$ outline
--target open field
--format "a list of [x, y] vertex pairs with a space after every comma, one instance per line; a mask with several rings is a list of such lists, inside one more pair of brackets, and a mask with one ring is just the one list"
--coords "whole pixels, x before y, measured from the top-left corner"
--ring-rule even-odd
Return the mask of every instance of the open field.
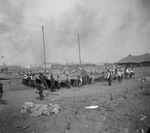
[[[108, 86], [106, 82], [97, 82], [91, 85], [86, 85], [79, 88], [75, 88], [67, 89], [63, 88], [57, 92], [53, 92], [45, 91], [45, 100], [41, 101], [39, 100], [39, 96], [36, 92], [36, 89], [27, 87], [22, 85], [20, 79], [14, 79], [10, 81], [4, 81], [4, 94], [3, 98], [5, 104], [0, 104], [0, 133], [137, 133], [141, 133], [137, 130], [143, 129], [145, 132], [148, 130], [148, 126], [150, 126], [150, 111], [149, 113], [150, 105], [150, 82], [140, 82], [136, 80], [144, 76], [150, 77], [150, 67], [146, 67], [144, 68], [135, 68], [136, 77], [132, 79], [124, 79], [121, 84], [113, 80], [112, 86]], [[51, 116], [47, 116], [31, 117], [28, 113], [22, 114], [20, 112], [21, 106], [25, 103], [23, 102], [45, 103], [59, 104], [61, 108], [60, 112], [57, 114], [52, 114]], [[86, 109], [86, 107], [91, 105], [96, 105], [100, 106], [96, 109]], [[147, 117], [145, 120], [141, 121], [142, 115]]]

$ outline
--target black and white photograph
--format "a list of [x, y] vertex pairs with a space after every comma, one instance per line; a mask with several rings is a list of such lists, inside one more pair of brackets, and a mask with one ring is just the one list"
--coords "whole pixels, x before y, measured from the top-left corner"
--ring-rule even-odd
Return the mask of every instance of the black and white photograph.
[[0, 133], [150, 133], [150, 0], [0, 0]]

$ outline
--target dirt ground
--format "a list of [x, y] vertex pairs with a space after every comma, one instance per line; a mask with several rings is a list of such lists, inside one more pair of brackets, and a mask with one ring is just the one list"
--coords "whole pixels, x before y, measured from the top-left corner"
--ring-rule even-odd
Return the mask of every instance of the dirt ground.
[[[98, 82], [91, 85], [86, 85], [79, 88], [75, 88], [67, 89], [64, 88], [56, 92], [44, 91], [45, 97], [43, 101], [39, 100], [39, 96], [36, 92], [36, 89], [28, 87], [21, 85], [21, 80], [17, 79], [14, 79], [10, 81], [4, 81], [4, 94], [3, 98], [4, 100], [2, 104], [0, 104], [0, 133], [138, 133], [141, 128], [146, 132], [150, 123], [150, 84], [148, 81], [142, 82], [136, 80], [144, 76], [150, 76], [150, 67], [145, 68], [136, 68], [136, 77], [132, 79], [124, 79], [121, 84], [113, 80], [112, 86], [108, 86], [108, 82]], [[33, 117], [27, 113], [23, 114], [20, 113], [21, 107], [24, 103], [24, 102], [43, 103], [43, 104], [48, 103], [59, 104], [61, 108], [60, 112], [49, 116], [45, 116]], [[92, 105], [96, 105], [100, 106], [96, 109], [86, 109], [85, 107]], [[141, 121], [142, 115], [146, 116], [145, 120]]]

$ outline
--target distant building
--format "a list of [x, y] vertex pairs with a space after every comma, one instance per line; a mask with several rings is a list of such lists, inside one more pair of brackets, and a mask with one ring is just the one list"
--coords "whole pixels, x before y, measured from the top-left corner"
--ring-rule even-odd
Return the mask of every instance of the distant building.
[[49, 68], [51, 68], [52, 64], [50, 63], [46, 63], [46, 67]]
[[113, 68], [114, 66], [114, 64], [112, 63], [104, 63], [104, 66], [107, 68]]
[[[85, 64], [81, 64], [81, 68], [82, 67], [96, 67], [97, 65], [96, 64], [88, 63], [83, 63]], [[65, 67], [70, 68], [75, 68], [80, 67], [80, 65], [80, 64], [67, 64], [69, 65], [65, 65]]]
[[115, 64], [120, 65], [124, 65], [129, 66], [133, 65], [134, 66], [150, 66], [150, 54], [148, 53], [145, 54], [137, 56], [131, 55], [130, 55], [126, 57], [115, 63]]
[[24, 68], [29, 69], [31, 68], [31, 65], [23, 65]]
[[62, 69], [64, 66], [61, 64], [57, 63], [55, 64], [51, 64], [51, 68], [54, 69]]
[[82, 66], [87, 67], [96, 67], [98, 65], [90, 63], [84, 63], [86, 64], [82, 64]]

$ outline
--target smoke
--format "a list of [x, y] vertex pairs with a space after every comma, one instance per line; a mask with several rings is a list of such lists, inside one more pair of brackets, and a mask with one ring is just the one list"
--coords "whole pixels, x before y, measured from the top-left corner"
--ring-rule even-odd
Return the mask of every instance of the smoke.
[[[74, 6], [71, 10], [64, 13], [61, 20], [62, 24], [59, 28], [63, 27], [65, 31], [74, 31], [80, 34], [81, 47], [82, 55], [82, 59], [86, 61], [107, 61], [105, 60], [112, 61], [116, 61], [123, 57], [127, 56], [129, 54], [142, 54], [148, 52], [146, 48], [150, 48], [149, 43], [149, 38], [150, 30], [149, 32], [150, 27], [149, 22], [150, 18], [149, 13], [149, 9], [150, 5], [147, 3], [150, 3], [149, 1], [135, 0], [129, 1], [131, 0], [114, 0], [113, 2], [110, 0], [93, 1], [89, 0], [82, 0]], [[71, 43], [67, 45], [62, 39], [61, 39], [61, 43], [57, 43], [59, 46], [62, 45], [69, 47], [76, 48], [76, 43], [69, 40]], [[67, 38], [62, 37], [65, 41]], [[62, 26], [65, 24], [67, 26]], [[61, 37], [60, 36], [58, 40], [61, 38]]]
[[[94, 0], [96, 1], [88, 0], [64, 0], [63, 3], [58, 0], [31, 0], [33, 1], [27, 0], [26, 1], [20, 0], [16, 0], [12, 1], [6, 0], [0, 0], [0, 17], [3, 17], [21, 22], [27, 23], [35, 25], [44, 25], [45, 27], [44, 31], [45, 35], [46, 54], [47, 62], [78, 62], [78, 40], [77, 35], [79, 34], [80, 38], [81, 50], [82, 61], [88, 62], [92, 62], [107, 61], [114, 62], [130, 54], [136, 54], [134, 55], [142, 54], [149, 51], [150, 47], [149, 43], [150, 41], [150, 1], [148, 0]], [[1, 44], [1, 52], [5, 54], [6, 62], [10, 63], [10, 64], [18, 62], [18, 64], [40, 64], [43, 60], [43, 55], [42, 32], [40, 27], [34, 27], [22, 25], [15, 23], [8, 22], [0, 19], [0, 38], [3, 43]]]

